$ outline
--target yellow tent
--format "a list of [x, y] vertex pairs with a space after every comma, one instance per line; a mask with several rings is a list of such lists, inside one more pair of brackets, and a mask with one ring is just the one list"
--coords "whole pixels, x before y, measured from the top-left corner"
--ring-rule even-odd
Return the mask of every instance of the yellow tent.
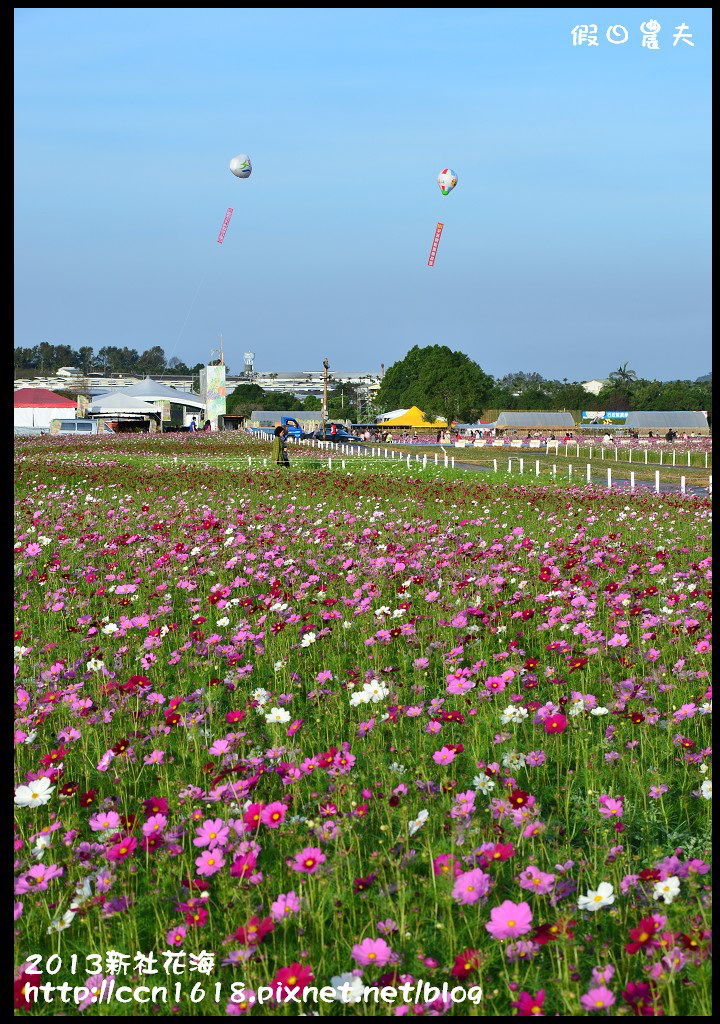
[[424, 419], [424, 414], [416, 405], [405, 411], [400, 410], [389, 419], [379, 420], [378, 425], [383, 427], [422, 428], [427, 430], [440, 429], [447, 429], [447, 424], [445, 420], [439, 420], [428, 422]]

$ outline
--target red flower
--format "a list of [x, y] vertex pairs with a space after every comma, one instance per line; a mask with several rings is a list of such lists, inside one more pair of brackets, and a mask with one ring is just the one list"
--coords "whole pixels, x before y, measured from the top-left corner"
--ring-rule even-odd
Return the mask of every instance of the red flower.
[[260, 943], [265, 936], [274, 930], [275, 925], [269, 916], [261, 920], [256, 916], [253, 916], [246, 925], [239, 927], [233, 934], [232, 938], [236, 939], [242, 945], [255, 945]]
[[[23, 968], [22, 972], [14, 982], [14, 1009], [28, 1010], [32, 1008], [34, 1004], [27, 996], [26, 989], [27, 985], [38, 986], [42, 983], [42, 974], [28, 974]], [[34, 993], [36, 999], [38, 993]]]
[[657, 948], [661, 946], [660, 942], [654, 938], [655, 933], [660, 930], [661, 925], [652, 917], [641, 920], [636, 928], [630, 929], [629, 934], [633, 941], [625, 945], [626, 951], [630, 954], [634, 954], [641, 950], [645, 950]]
[[456, 978], [463, 979], [467, 977], [478, 968], [480, 960], [480, 953], [476, 950], [469, 949], [462, 953], [456, 956], [454, 965], [451, 971], [451, 975]]
[[288, 967], [279, 969], [270, 984], [275, 993], [274, 998], [279, 1002], [289, 999], [294, 990], [299, 990], [300, 992], [314, 980], [314, 976], [310, 968], [294, 963]]
[[534, 997], [526, 992], [521, 992], [517, 1000], [510, 1004], [517, 1009], [517, 1016], [544, 1016], [543, 1006], [545, 994], [544, 990], [539, 990]]
[[525, 805], [528, 801], [529, 794], [526, 792], [519, 789], [513, 789], [509, 797], [509, 803], [515, 808], [519, 808]]
[[549, 734], [554, 733], [561, 733], [565, 731], [567, 727], [567, 719], [565, 715], [561, 714], [556, 714], [544, 719], [543, 725], [545, 733]]

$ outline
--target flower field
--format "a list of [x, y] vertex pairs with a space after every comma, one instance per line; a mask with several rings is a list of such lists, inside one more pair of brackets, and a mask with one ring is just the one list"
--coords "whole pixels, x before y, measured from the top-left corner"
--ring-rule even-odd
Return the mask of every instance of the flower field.
[[668, 495], [516, 483], [400, 466], [323, 468], [323, 452], [291, 449], [291, 471], [259, 466], [271, 446], [244, 436], [139, 436], [106, 438], [24, 438], [15, 442], [15, 1006], [21, 1015], [370, 1016], [710, 1016], [711, 640], [711, 501]]

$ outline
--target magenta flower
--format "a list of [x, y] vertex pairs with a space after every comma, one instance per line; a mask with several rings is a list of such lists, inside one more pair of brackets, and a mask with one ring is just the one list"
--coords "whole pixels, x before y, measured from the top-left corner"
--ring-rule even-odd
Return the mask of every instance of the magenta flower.
[[445, 746], [443, 746], [440, 751], [435, 752], [432, 756], [434, 762], [439, 765], [450, 764], [455, 759], [456, 755], [455, 751]]
[[128, 858], [135, 850], [137, 846], [137, 840], [133, 837], [128, 837], [114, 845], [107, 850], [106, 855], [107, 859], [114, 862], [121, 862]]
[[486, 924], [486, 930], [496, 939], [514, 938], [528, 933], [531, 929], [532, 913], [528, 904], [524, 902], [516, 904], [506, 899], [499, 907], [491, 909], [491, 921]]
[[278, 828], [283, 822], [287, 812], [287, 805], [279, 801], [276, 801], [265, 806], [261, 812], [260, 819], [262, 823], [271, 828]]
[[301, 873], [314, 874], [322, 863], [327, 859], [325, 854], [318, 848], [308, 847], [296, 854], [294, 859], [287, 861], [288, 866], [294, 870]]
[[602, 816], [620, 818], [623, 814], [623, 806], [622, 801], [614, 798], [607, 797], [602, 800], [602, 804], [599, 808], [599, 812]]
[[359, 966], [368, 966], [372, 965], [383, 966], [389, 963], [392, 951], [389, 945], [382, 939], [376, 939], [366, 938], [359, 944], [354, 945], [351, 952], [353, 958]]
[[550, 716], [544, 720], [543, 725], [544, 730], [547, 734], [564, 732], [567, 727], [567, 719], [565, 715], [561, 714], [556, 714]]
[[615, 998], [612, 992], [606, 986], [601, 986], [589, 990], [587, 994], [581, 996], [580, 1000], [583, 1008], [591, 1012], [595, 1012], [612, 1006], [615, 1002]]
[[478, 867], [469, 871], [461, 873], [456, 878], [452, 893], [454, 899], [461, 904], [474, 904], [488, 892], [491, 877]]

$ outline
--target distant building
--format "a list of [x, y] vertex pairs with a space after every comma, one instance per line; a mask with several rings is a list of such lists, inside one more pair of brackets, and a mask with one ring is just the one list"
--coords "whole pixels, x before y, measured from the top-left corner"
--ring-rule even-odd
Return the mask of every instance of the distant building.
[[76, 414], [76, 403], [45, 388], [29, 387], [16, 390], [14, 394], [14, 427], [29, 427], [49, 430], [51, 421], [56, 418], [74, 418]]
[[600, 391], [608, 382], [608, 380], [594, 379], [581, 384], [585, 391], [596, 396], [598, 395]]

